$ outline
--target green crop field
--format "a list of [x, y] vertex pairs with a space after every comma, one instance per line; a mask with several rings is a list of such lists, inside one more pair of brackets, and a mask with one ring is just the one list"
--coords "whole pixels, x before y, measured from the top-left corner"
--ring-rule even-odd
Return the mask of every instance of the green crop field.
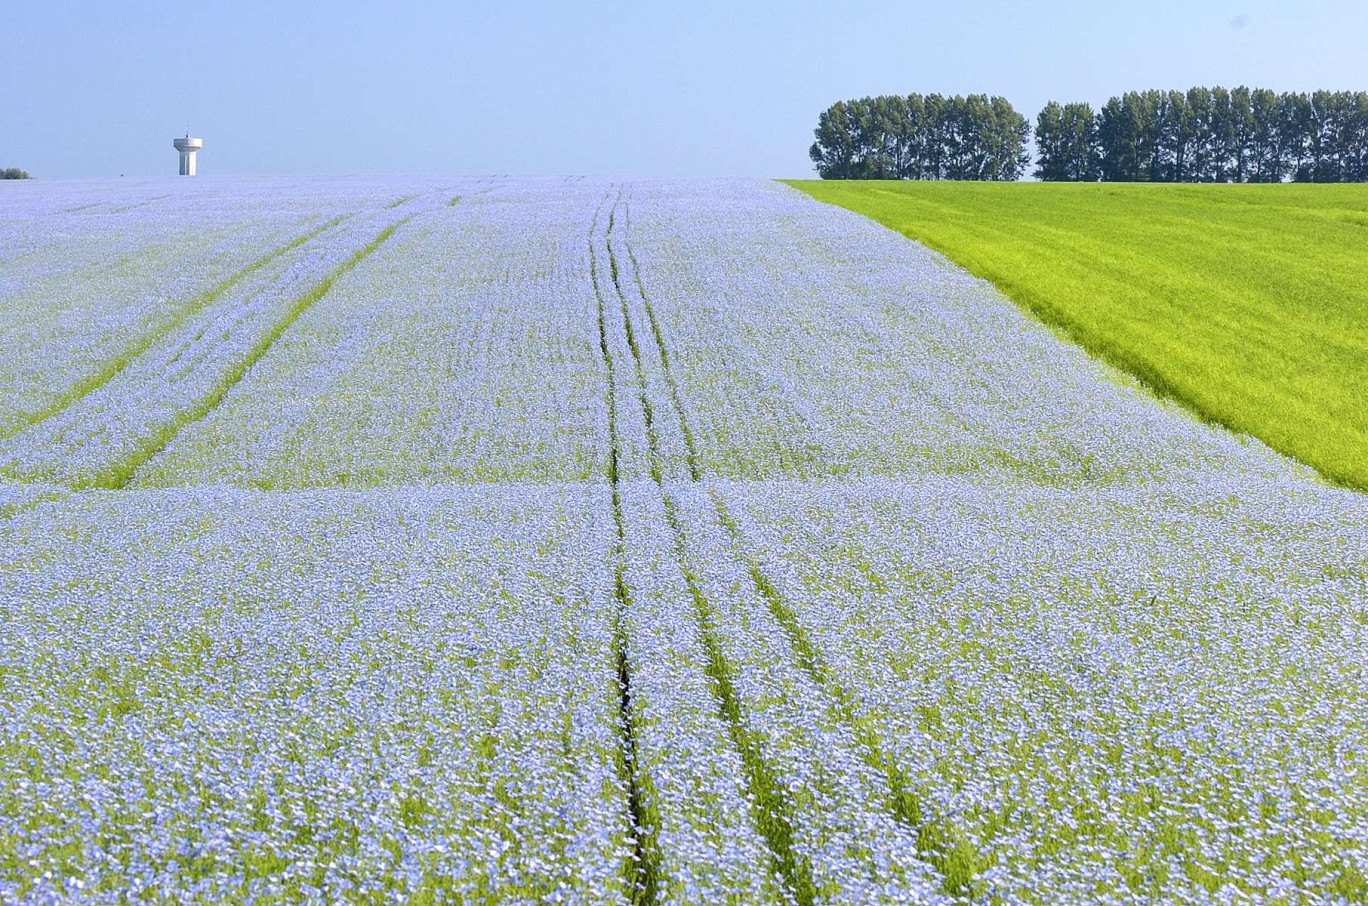
[[935, 249], [986, 280], [1093, 352], [1184, 404], [1204, 418], [1256, 436], [1278, 450], [1310, 464], [1334, 482], [1368, 489], [1368, 186], [959, 183], [806, 180], [788, 182], [820, 200], [855, 210]]

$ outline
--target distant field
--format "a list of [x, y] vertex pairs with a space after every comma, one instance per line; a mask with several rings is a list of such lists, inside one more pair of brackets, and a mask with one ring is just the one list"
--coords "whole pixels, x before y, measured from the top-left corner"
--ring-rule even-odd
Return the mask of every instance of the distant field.
[[1368, 186], [1175, 186], [1088, 184], [892, 183], [806, 180], [788, 182], [820, 200], [858, 211], [943, 253], [1064, 331], [1093, 353], [1126, 370], [1210, 420], [1253, 435], [1346, 485], [1368, 489]]

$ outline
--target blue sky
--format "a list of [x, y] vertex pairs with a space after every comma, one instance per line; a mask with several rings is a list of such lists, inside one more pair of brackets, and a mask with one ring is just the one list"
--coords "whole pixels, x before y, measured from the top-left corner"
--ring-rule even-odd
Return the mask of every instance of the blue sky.
[[1153, 0], [1114, 2], [846, 2], [506, 3], [408, 2], [83, 2], [9, 0], [0, 7], [0, 166], [21, 166], [41, 177], [175, 174], [172, 137], [188, 128], [205, 138], [201, 174], [350, 173], [704, 175], [810, 176], [806, 151], [818, 111], [835, 100], [870, 93], [1001, 93], [1031, 119], [1047, 99], [1101, 101], [1126, 89], [1248, 84], [1277, 89], [1368, 88], [1368, 3], [1363, 0]]

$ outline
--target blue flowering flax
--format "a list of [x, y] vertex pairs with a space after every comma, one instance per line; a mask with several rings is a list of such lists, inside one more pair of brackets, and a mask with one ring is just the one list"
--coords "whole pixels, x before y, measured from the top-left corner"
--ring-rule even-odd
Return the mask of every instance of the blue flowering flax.
[[629, 834], [616, 767], [618, 734], [609, 643], [608, 534], [588, 487], [560, 491], [487, 485], [415, 495], [409, 490], [278, 494], [222, 489], [82, 494], [17, 516], [6, 533], [2, 719], [6, 732], [0, 766], [0, 900], [101, 901], [121, 895], [170, 902], [269, 900], [332, 902], [431, 896], [547, 898], [562, 888], [570, 901], [607, 902], [625, 899], [621, 861]]
[[[773, 183], [526, 179], [231, 181], [35, 186], [0, 223], [0, 903], [217, 903], [1342, 903], [1368, 900], [1368, 504], [1251, 440], [1216, 429], [1158, 401], [1022, 314], [990, 287], [888, 230]], [[194, 241], [172, 227], [191, 215], [214, 224]]]

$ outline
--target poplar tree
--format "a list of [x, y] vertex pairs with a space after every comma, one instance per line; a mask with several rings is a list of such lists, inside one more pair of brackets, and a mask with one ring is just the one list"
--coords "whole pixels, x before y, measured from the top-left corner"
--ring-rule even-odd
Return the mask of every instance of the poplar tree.
[[821, 178], [856, 179], [927, 179], [1014, 180], [1020, 178], [1031, 161], [1025, 147], [1030, 135], [1030, 123], [1004, 98], [979, 95], [949, 97], [912, 95], [871, 97], [837, 102], [820, 114], [809, 154]]

